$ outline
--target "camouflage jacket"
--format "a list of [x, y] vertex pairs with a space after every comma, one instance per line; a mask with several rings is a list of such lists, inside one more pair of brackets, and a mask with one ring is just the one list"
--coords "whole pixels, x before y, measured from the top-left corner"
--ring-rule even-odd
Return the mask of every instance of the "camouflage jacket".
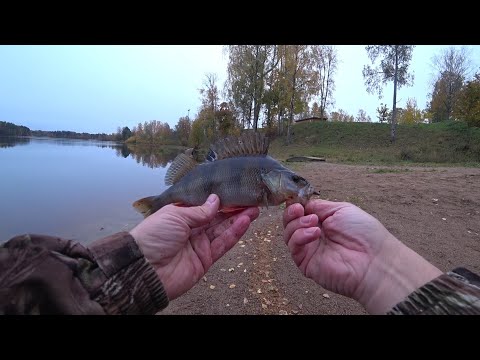
[[54, 237], [39, 235], [24, 235], [15, 237], [0, 246], [0, 314], [154, 314], [168, 305], [168, 299], [161, 282], [152, 266], [148, 263], [131, 235], [127, 232], [122, 232], [96, 241], [87, 248], [76, 242]]
[[[169, 301], [161, 282], [152, 266], [148, 263], [130, 234], [126, 232], [121, 232], [99, 240], [86, 247], [76, 242], [55, 237], [39, 235], [24, 235], [15, 237], [0, 246], [0, 314], [154, 314], [166, 307]], [[480, 277], [463, 268], [458, 268], [439, 277], [419, 288], [388, 312], [388, 314], [480, 314]]]

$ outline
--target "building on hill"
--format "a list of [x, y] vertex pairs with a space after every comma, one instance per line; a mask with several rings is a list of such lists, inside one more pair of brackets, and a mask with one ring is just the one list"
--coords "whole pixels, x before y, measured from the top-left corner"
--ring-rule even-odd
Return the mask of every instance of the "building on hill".
[[302, 118], [294, 121], [294, 124], [305, 123], [318, 122], [322, 121], [326, 121], [329, 119], [326, 117], [322, 117], [324, 118], [313, 116], [312, 117]]

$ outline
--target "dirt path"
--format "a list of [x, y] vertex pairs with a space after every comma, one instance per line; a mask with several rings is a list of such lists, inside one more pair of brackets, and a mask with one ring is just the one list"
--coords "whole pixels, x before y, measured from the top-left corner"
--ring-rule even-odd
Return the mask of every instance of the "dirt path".
[[[322, 163], [308, 163], [298, 167], [298, 173], [308, 179], [321, 193], [324, 199], [352, 202], [375, 216], [398, 238], [445, 272], [459, 265], [480, 273], [480, 169], [462, 168], [395, 168], [398, 172], [387, 172], [393, 168], [341, 165]], [[261, 214], [238, 244], [211, 268], [204, 279], [182, 297], [172, 302], [161, 314], [366, 314], [362, 307], [353, 300], [327, 291], [302, 275], [293, 262], [283, 241], [281, 224], [282, 212], [280, 208], [262, 209]]]

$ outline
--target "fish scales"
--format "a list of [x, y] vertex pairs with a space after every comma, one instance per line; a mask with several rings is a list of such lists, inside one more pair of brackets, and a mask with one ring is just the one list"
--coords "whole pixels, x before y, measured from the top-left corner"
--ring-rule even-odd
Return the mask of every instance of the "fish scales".
[[165, 177], [165, 184], [171, 186], [160, 195], [143, 198], [136, 201], [133, 206], [146, 217], [170, 203], [192, 206], [203, 204], [209, 195], [213, 193], [219, 196], [221, 210], [235, 209], [253, 206], [260, 206], [279, 205], [283, 202], [287, 201], [305, 204], [312, 194], [318, 194], [306, 179], [299, 176], [268, 155], [268, 138], [258, 133], [246, 133], [236, 137], [231, 137], [223, 139], [212, 145], [204, 163], [198, 164], [195, 159], [196, 149], [189, 149], [183, 153], [178, 155], [169, 168]]

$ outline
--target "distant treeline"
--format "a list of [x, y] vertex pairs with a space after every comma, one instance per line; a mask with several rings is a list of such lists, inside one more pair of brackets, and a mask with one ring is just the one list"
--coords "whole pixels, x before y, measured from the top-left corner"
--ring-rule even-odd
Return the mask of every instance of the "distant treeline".
[[110, 134], [102, 133], [97, 133], [93, 134], [82, 132], [84, 133], [79, 133], [71, 131], [54, 131], [32, 130], [25, 126], [16, 125], [10, 122], [0, 121], [0, 136], [29, 136], [48, 137], [57, 138], [80, 139], [86, 140], [90, 139], [104, 141], [119, 141], [123, 140], [122, 137], [114, 133]]
[[23, 126], [19, 126], [9, 122], [1, 121], [0, 122], [0, 136], [31, 136], [31, 130], [27, 127]]
[[59, 138], [80, 139], [86, 140], [91, 139], [103, 141], [113, 141], [117, 140], [115, 134], [95, 133], [97, 134], [83, 133], [79, 133], [71, 131], [51, 131], [35, 130], [30, 132], [32, 136], [47, 137]]

